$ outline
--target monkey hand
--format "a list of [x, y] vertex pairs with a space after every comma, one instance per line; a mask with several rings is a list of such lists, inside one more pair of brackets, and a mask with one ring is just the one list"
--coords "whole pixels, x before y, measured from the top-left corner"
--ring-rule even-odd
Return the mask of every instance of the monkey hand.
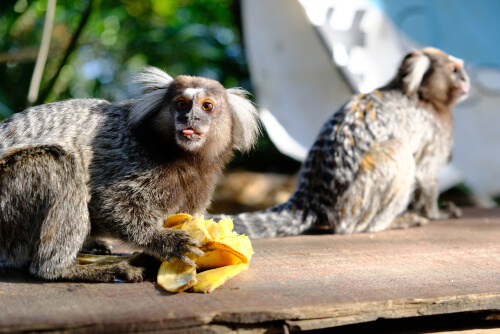
[[178, 258], [190, 266], [196, 266], [194, 261], [189, 256], [190, 254], [198, 256], [201, 256], [205, 253], [199, 249], [201, 245], [199, 241], [192, 239], [187, 231], [168, 228], [162, 228], [157, 242], [155, 242], [147, 247], [147, 251], [162, 261], [171, 261], [175, 258]]

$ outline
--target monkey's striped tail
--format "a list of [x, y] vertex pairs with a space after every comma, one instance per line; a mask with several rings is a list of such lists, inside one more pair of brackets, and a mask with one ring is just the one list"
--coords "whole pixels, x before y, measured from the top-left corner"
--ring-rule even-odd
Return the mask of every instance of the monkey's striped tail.
[[[240, 234], [244, 234], [253, 239], [280, 237], [298, 235], [311, 228], [316, 220], [316, 215], [311, 212], [308, 213], [302, 209], [299, 209], [290, 199], [289, 201], [277, 206], [266, 209], [261, 211], [245, 213], [230, 216], [234, 223], [234, 231]], [[228, 217], [228, 215], [222, 214], [217, 215], [206, 215], [205, 218], [212, 218], [216, 221]]]

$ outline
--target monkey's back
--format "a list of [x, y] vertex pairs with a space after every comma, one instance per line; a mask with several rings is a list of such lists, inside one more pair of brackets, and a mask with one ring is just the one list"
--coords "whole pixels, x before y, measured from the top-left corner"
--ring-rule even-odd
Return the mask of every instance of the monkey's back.
[[47, 146], [56, 145], [76, 157], [83, 166], [88, 166], [93, 156], [91, 145], [98, 131], [99, 124], [107, 117], [107, 106], [112, 105], [105, 100], [89, 99], [72, 99], [64, 101], [47, 104], [30, 108], [22, 112], [16, 114], [0, 123], [0, 159], [21, 150], [37, 146]]
[[[67, 100], [65, 101], [34, 107], [14, 115], [0, 124], [0, 231], [0, 262], [19, 264], [29, 260], [38, 263], [32, 256], [36, 254], [54, 254], [52, 247], [72, 247], [74, 242], [70, 236], [77, 234], [84, 238], [90, 228], [87, 205], [89, 194], [87, 187], [88, 177], [88, 168], [93, 155], [90, 145], [104, 116], [102, 111], [108, 102], [100, 100]], [[41, 241], [60, 238], [56, 234], [61, 234], [59, 246], [52, 242], [47, 242], [46, 248], [39, 246]], [[42, 227], [44, 219], [53, 218], [54, 224], [49, 228]], [[70, 258], [58, 260], [61, 265], [67, 265]], [[69, 205], [63, 204], [60, 200], [64, 198], [70, 201]], [[70, 231], [64, 226], [72, 226]]]
[[369, 94], [360, 94], [353, 97], [348, 102], [329, 118], [322, 128], [310, 151], [299, 176], [298, 188], [291, 199], [298, 203], [302, 202], [304, 206], [316, 212], [323, 212], [326, 216], [318, 218], [324, 221], [333, 221], [329, 214], [335, 206], [335, 202], [345, 192], [355, 179], [361, 163], [363, 154], [369, 151], [375, 143], [402, 136], [404, 132], [408, 133], [411, 127], [407, 116], [410, 103], [406, 97], [396, 92], [382, 92], [377, 90]]
[[[359, 208], [355, 202], [370, 203], [370, 199], [362, 197], [373, 190], [359, 181], [363, 174], [359, 171], [364, 169], [365, 174], [369, 169], [371, 176], [365, 179], [375, 183], [376, 174], [380, 174], [380, 184], [392, 178], [405, 184], [405, 195], [395, 193], [390, 195], [405, 197], [407, 202], [413, 187], [414, 171], [433, 174], [446, 163], [452, 147], [452, 134], [433, 111], [418, 107], [415, 102], [397, 90], [377, 90], [369, 94], [362, 94], [355, 96], [327, 121], [311, 149], [299, 178], [299, 185], [291, 200], [309, 210], [320, 214], [318, 222], [330, 222], [337, 233], [350, 233], [359, 230], [344, 221]], [[419, 171], [419, 157], [424, 155], [435, 165], [428, 171]], [[362, 217], [351, 217], [354, 224], [360, 224]], [[378, 230], [387, 228], [367, 225], [368, 230]], [[382, 199], [380, 210], [389, 204]], [[404, 209], [404, 204], [400, 204], [400, 210]], [[398, 160], [406, 160], [394, 164]]]

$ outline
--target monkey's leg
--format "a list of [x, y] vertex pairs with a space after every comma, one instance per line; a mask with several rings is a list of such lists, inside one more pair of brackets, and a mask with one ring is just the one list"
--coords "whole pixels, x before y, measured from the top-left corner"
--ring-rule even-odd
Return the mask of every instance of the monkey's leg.
[[2, 209], [2, 222], [8, 221], [8, 225], [21, 232], [17, 235], [24, 237], [16, 243], [29, 243], [27, 255], [31, 257], [30, 273], [44, 279], [63, 279], [108, 282], [116, 278], [134, 281], [140, 280], [141, 269], [132, 267], [126, 263], [121, 263], [105, 266], [79, 265], [75, 263], [76, 256], [90, 231], [90, 222], [87, 204], [89, 197], [83, 171], [73, 156], [56, 147], [31, 148], [14, 154], [4, 161], [1, 181], [2, 203], [11, 207]]
[[340, 210], [340, 223], [335, 226], [337, 233], [375, 232], [387, 229], [396, 217], [405, 210], [410, 200], [410, 196], [413, 189], [415, 168], [414, 159], [408, 147], [400, 140], [394, 139], [373, 146], [371, 150], [364, 154], [359, 171], [354, 182], [346, 192], [338, 206]]

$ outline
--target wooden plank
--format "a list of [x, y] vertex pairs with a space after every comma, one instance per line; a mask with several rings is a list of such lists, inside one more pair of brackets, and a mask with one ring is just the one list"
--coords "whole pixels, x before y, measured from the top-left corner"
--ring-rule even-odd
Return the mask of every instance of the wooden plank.
[[[441, 334], [498, 334], [499, 329], [495, 328], [493, 329], [474, 329], [462, 331], [462, 330], [457, 331], [453, 331], [439, 332]], [[428, 332], [428, 334], [434, 333], [438, 333], [436, 332]]]
[[131, 331], [176, 331], [209, 332], [238, 329], [250, 332], [263, 332], [267, 326], [281, 331], [284, 324], [291, 328], [306, 330], [360, 323], [382, 318], [397, 318], [485, 310], [500, 310], [500, 209], [480, 210], [471, 208], [462, 219], [434, 222], [421, 228], [344, 236], [330, 235], [292, 237], [280, 239], [257, 240], [253, 242], [255, 252], [249, 270], [228, 281], [223, 287], [208, 295], [188, 293], [171, 294], [164, 291], [153, 282], [134, 284], [95, 284], [68, 282], [39, 282], [17, 271], [0, 271], [0, 332], [43, 331], [70, 331], [78, 333], [88, 333]]

